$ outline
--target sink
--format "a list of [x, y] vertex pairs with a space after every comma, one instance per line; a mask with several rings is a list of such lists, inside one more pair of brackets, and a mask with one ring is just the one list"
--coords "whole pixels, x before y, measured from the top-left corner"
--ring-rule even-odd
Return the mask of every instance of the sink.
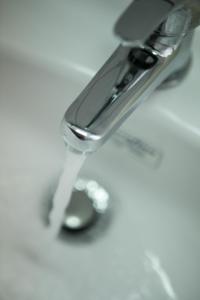
[[[200, 296], [200, 240], [199, 236], [200, 220], [199, 150], [200, 146], [199, 90], [200, 66], [199, 48], [200, 44], [200, 30], [196, 31], [193, 49], [194, 55], [191, 69], [187, 77], [181, 84], [174, 88], [156, 91], [149, 100], [134, 113], [112, 139], [98, 152], [89, 156], [79, 176], [90, 178], [102, 184], [110, 195], [110, 213], [107, 219], [79, 235], [65, 234], [53, 241], [49, 235], [49, 229], [46, 223], [48, 212], [65, 156], [65, 147], [60, 135], [59, 125], [66, 109], [117, 45], [116, 41], [112, 34], [112, 27], [117, 16], [130, 1], [94, 1], [90, 0], [74, 2], [69, 0], [56, 2], [19, 0], [17, 4], [3, 0], [1, 4], [0, 37], [0, 130], [1, 141], [0, 154], [0, 296], [2, 300], [12, 299], [63, 300], [95, 300], [151, 300], [197, 300]], [[74, 17], [80, 21], [74, 24]], [[101, 23], [102, 17], [106, 22]]]

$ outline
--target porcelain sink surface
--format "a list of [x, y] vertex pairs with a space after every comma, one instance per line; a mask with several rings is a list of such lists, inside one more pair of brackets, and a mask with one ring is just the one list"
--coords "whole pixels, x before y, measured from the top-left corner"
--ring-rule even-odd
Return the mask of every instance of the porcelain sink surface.
[[[20, 35], [19, 18], [12, 19], [18, 41], [12, 40], [11, 30], [5, 26], [15, 9], [3, 1], [4, 15], [0, 32], [0, 129], [1, 142], [0, 153], [0, 299], [5, 300], [17, 299], [24, 300], [53, 300], [57, 299], [84, 300], [144, 300], [199, 299], [200, 293], [199, 281], [200, 275], [200, 240], [199, 236], [200, 220], [199, 184], [200, 172], [200, 158], [199, 153], [200, 143], [199, 98], [200, 58], [199, 54], [200, 32], [196, 32], [193, 64], [187, 78], [176, 88], [158, 91], [127, 120], [120, 132], [99, 151], [88, 158], [80, 175], [99, 181], [109, 192], [111, 196], [110, 216], [104, 222], [81, 235], [74, 236], [64, 235], [55, 241], [50, 239], [46, 220], [50, 203], [63, 162], [65, 150], [59, 129], [60, 121], [67, 107], [79, 93], [115, 45], [111, 32], [112, 22], [122, 8], [118, 1], [115, 9], [111, 15], [111, 6], [102, 0], [101, 9], [97, 10], [97, 0], [93, 5], [94, 19], [105, 13], [109, 31], [106, 38], [102, 33], [105, 28], [97, 28], [100, 38], [93, 33], [92, 41], [104, 46], [89, 53], [89, 44], [84, 44], [84, 53], [76, 50], [73, 58], [73, 38], [69, 35], [68, 59], [62, 60], [63, 54], [57, 50], [48, 53], [48, 60], [44, 55], [48, 45], [41, 45], [41, 36], [37, 39], [33, 31], [28, 40], [25, 30]], [[75, 5], [68, 1], [67, 16], [75, 9]], [[20, 1], [15, 16], [21, 13], [20, 7], [25, 1]], [[29, 10], [26, 6], [23, 12], [29, 22], [28, 14]], [[80, 12], [80, 20], [85, 19]], [[44, 27], [45, 35], [49, 29]], [[81, 42], [75, 45], [81, 47]], [[31, 15], [37, 10], [33, 9]]]

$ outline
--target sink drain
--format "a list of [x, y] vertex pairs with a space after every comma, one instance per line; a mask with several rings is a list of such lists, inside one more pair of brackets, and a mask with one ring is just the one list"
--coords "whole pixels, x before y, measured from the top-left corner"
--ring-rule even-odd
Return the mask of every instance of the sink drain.
[[100, 184], [93, 180], [78, 179], [75, 185], [69, 205], [66, 210], [63, 225], [63, 229], [65, 229], [72, 232], [84, 230], [93, 225], [99, 219], [102, 214], [105, 214], [108, 209], [109, 205], [109, 194]]

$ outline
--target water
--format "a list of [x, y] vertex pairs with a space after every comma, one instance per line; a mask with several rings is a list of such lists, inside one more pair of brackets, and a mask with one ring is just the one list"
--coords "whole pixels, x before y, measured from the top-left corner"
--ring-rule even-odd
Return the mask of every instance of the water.
[[70, 199], [76, 179], [81, 168], [85, 160], [86, 156], [85, 154], [72, 151], [68, 148], [67, 147], [66, 155], [63, 172], [60, 178], [57, 189], [54, 196], [53, 201], [53, 206], [49, 216], [49, 218], [51, 229], [52, 234], [55, 238], [57, 236], [63, 223], [64, 215], [65, 215], [65, 211], [69, 203]]

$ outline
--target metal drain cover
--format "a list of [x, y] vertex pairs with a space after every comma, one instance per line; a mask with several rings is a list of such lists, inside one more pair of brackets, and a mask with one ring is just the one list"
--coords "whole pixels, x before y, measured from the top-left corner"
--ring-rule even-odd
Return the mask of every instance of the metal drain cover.
[[72, 231], [79, 231], [85, 229], [95, 223], [99, 216], [107, 211], [109, 202], [109, 195], [107, 191], [100, 185], [96, 181], [92, 180], [78, 179], [75, 185], [69, 205], [66, 210], [64, 219], [63, 228]]

